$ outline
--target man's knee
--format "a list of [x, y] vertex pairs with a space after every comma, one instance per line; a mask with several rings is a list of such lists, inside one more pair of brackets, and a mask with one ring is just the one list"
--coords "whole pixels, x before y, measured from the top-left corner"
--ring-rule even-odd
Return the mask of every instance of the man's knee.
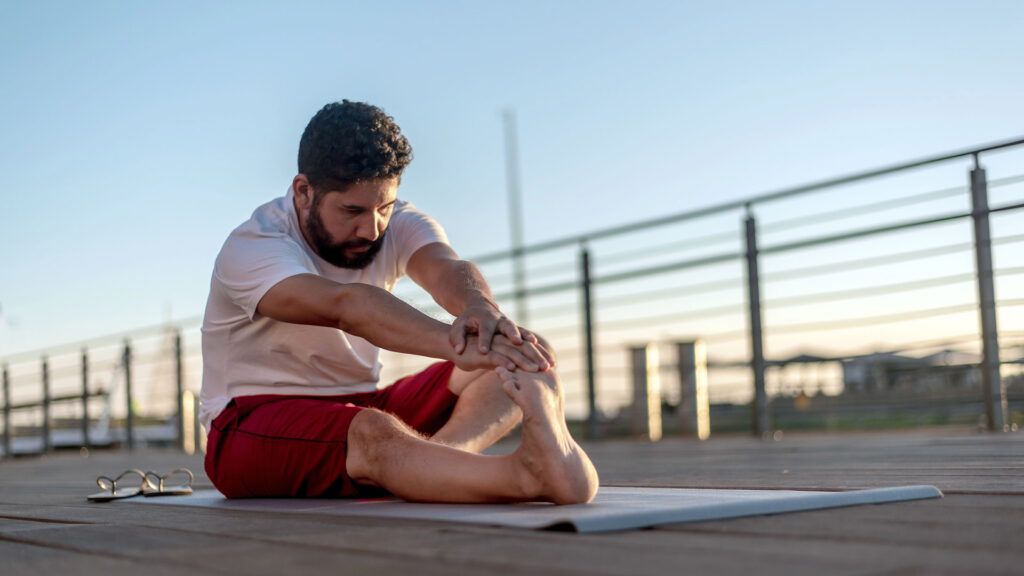
[[349, 476], [358, 481], [373, 480], [382, 463], [385, 459], [393, 457], [393, 453], [405, 442], [415, 439], [416, 434], [395, 416], [376, 409], [367, 409], [359, 411], [349, 425], [347, 440], [346, 469]]
[[456, 368], [453, 371], [448, 383], [448, 387], [451, 392], [460, 397], [467, 387], [489, 374], [494, 374], [493, 370], [484, 369], [472, 371], [466, 371]]

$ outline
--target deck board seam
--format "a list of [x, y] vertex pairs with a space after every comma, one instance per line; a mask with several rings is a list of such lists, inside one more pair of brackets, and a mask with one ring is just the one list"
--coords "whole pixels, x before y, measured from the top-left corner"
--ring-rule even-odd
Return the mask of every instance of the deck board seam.
[[[88, 556], [120, 560], [124, 560], [145, 566], [149, 564], [147, 559], [136, 556], [121, 554], [100, 550], [79, 547], [66, 544], [47, 542], [42, 542], [26, 538], [21, 538], [6, 534], [0, 533], [0, 541], [18, 544], [38, 547], [46, 549], [57, 550]], [[184, 567], [200, 569], [205, 567], [191, 564], [184, 562], [179, 562], [166, 559], [162, 559], [172, 565], [178, 565]]]
[[[232, 534], [200, 529], [196, 530], [155, 524], [130, 522], [122, 525], [155, 530], [162, 530], [184, 534], [220, 537], [260, 544], [266, 544], [334, 553], [342, 553], [365, 557], [372, 560], [380, 558], [382, 551], [348, 546], [328, 545], [260, 537], [242, 534]], [[429, 555], [410, 553], [393, 549], [386, 552], [389, 557], [410, 561], [440, 561], [455, 567], [488, 569], [513, 567], [518, 565], [506, 560], [486, 560], [478, 558], [459, 558], [443, 555], [444, 549], [440, 549], [442, 555]], [[138, 556], [123, 555], [63, 545], [57, 545], [13, 537], [0, 533], [0, 540], [89, 554], [94, 552], [98, 555], [121, 559], [144, 560]], [[449, 532], [479, 534], [477, 530], [461, 530], [462, 525], [445, 522], [436, 522], [439, 532]], [[513, 529], [512, 532], [519, 536], [549, 537], [553, 533]], [[545, 569], [545, 574], [555, 574], [575, 575], [591, 572], [562, 568], [555, 570]], [[491, 528], [495, 530], [503, 530], [499, 528], [481, 526], [477, 528]], [[186, 563], [178, 563], [183, 566], [195, 567]], [[111, 524], [95, 524], [100, 526]]]
[[8, 515], [0, 514], [0, 519], [16, 520], [30, 522], [46, 523], [62, 525], [94, 525], [98, 522], [68, 520], [48, 518], [40, 518], [25, 516]]
[[889, 546], [897, 546], [901, 548], [914, 547], [920, 547], [926, 549], [954, 549], [972, 552], [982, 550], [992, 552], [1006, 552], [1006, 547], [978, 547], [976, 543], [961, 545], [956, 543], [942, 542], [934, 545], [920, 542], [902, 542], [896, 543], [888, 539], [864, 537], [841, 537], [837, 535], [820, 535], [812, 533], [800, 534], [791, 534], [769, 533], [751, 530], [702, 529], [684, 524], [660, 526], [654, 529], [672, 532], [681, 532], [711, 536], [734, 537], [752, 537], [757, 539], [791, 541], [805, 541], [809, 540], [839, 544], [859, 544]]

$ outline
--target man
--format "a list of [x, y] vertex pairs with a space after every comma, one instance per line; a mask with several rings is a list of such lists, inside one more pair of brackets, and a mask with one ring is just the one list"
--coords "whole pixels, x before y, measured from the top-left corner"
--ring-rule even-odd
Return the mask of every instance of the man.
[[[547, 342], [515, 324], [500, 311], [477, 267], [455, 255], [438, 223], [396, 196], [403, 170], [412, 159], [412, 148], [392, 119], [375, 106], [347, 101], [325, 105], [308, 124], [299, 143], [298, 170], [286, 195], [260, 207], [228, 237], [216, 261], [202, 330], [204, 365], [201, 419], [209, 434], [205, 471], [225, 496], [350, 497], [388, 492], [411, 501], [484, 502], [543, 500], [559, 503], [588, 502], [597, 490], [597, 472], [565, 426], [561, 387], [553, 370], [555, 361]], [[378, 391], [380, 348], [443, 360]], [[389, 294], [396, 281], [406, 273], [457, 319], [450, 326], [425, 315]], [[511, 455], [489, 456], [479, 454], [522, 422], [522, 445]]]

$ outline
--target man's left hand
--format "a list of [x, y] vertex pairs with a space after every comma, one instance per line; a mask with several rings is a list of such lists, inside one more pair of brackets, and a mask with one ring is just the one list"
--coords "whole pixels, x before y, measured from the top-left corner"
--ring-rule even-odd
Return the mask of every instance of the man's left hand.
[[480, 298], [468, 304], [454, 322], [451, 329], [449, 339], [456, 352], [460, 354], [465, 350], [468, 335], [474, 334], [478, 336], [477, 340], [480, 353], [486, 354], [490, 349], [493, 338], [497, 334], [501, 334], [508, 338], [514, 345], [518, 346], [522, 345], [524, 341], [516, 324], [501, 312], [496, 305], [486, 299]]
[[449, 339], [456, 353], [461, 355], [465, 350], [470, 336], [476, 336], [476, 344], [481, 354], [487, 354], [492, 348], [497, 338], [503, 336], [530, 362], [534, 363], [542, 371], [555, 366], [554, 355], [542, 345], [538, 337], [528, 330], [519, 327], [499, 310], [496, 304], [487, 299], [480, 298], [469, 304], [454, 322], [449, 334]]

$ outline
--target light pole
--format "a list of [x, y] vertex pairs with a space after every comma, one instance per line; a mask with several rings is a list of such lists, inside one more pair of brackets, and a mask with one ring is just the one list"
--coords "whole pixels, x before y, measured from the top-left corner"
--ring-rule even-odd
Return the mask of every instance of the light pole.
[[505, 109], [502, 114], [504, 128], [505, 144], [506, 173], [511, 237], [513, 252], [512, 264], [515, 302], [516, 323], [525, 326], [529, 324], [525, 290], [526, 278], [523, 249], [523, 225], [519, 165], [516, 121], [515, 112], [511, 109]]

